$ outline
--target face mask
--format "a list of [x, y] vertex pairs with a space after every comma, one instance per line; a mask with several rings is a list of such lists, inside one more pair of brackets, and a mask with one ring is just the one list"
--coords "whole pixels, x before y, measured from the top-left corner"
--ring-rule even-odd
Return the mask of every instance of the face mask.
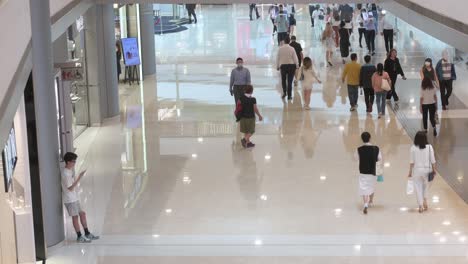
[[242, 63], [238, 63], [237, 66], [238, 68], [242, 68], [243, 66], [243, 64]]
[[428, 67], [432, 64], [429, 62], [425, 62], [425, 66]]

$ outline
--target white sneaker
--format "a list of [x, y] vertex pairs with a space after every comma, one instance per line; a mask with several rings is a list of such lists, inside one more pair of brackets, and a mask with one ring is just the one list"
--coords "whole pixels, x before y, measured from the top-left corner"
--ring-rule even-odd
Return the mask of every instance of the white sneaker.
[[77, 238], [77, 243], [90, 243], [92, 242], [91, 239], [89, 239], [84, 236], [81, 236]]
[[310, 110], [311, 108], [308, 106], [304, 106], [305, 111], [306, 110]]
[[85, 235], [86, 238], [90, 240], [97, 240], [101, 237], [97, 236], [93, 235], [95, 234], [90, 233], [87, 235]]

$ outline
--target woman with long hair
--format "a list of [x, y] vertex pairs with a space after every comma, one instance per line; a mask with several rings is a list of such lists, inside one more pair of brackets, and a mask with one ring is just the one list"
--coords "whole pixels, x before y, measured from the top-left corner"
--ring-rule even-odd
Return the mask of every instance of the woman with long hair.
[[436, 71], [433, 66], [431, 58], [426, 58], [423, 66], [420, 71], [420, 76], [422, 81], [425, 77], [426, 77], [430, 79], [436, 86], [440, 84], [439, 83], [438, 77]]
[[416, 135], [414, 139], [414, 144], [411, 148], [410, 153], [410, 168], [409, 173], [407, 177], [412, 179], [414, 184], [414, 188], [419, 208], [419, 213], [423, 213], [424, 211], [428, 210], [427, 200], [429, 187], [429, 174], [435, 173], [436, 169], [436, 162], [433, 148], [428, 142], [427, 137], [427, 133], [423, 131], [419, 131]]
[[389, 75], [391, 79], [391, 89], [392, 90], [387, 93], [387, 100], [389, 100], [393, 97], [395, 103], [398, 103], [399, 99], [398, 95], [397, 94], [395, 85], [397, 80], [398, 75], [401, 75], [403, 80], [406, 80], [404, 73], [398, 58], [396, 49], [391, 49], [389, 53], [387, 58], [384, 63], [384, 69]]
[[332, 65], [331, 60], [333, 55], [333, 51], [335, 48], [334, 35], [335, 33], [330, 22], [328, 22], [322, 34], [322, 41], [324, 42], [326, 49], [326, 59], [329, 66], [333, 66], [333, 63]]
[[346, 62], [345, 58], [346, 59], [349, 55], [350, 47], [350, 37], [349, 30], [345, 27], [346, 25], [345, 21], [341, 21], [340, 26], [339, 32], [340, 38], [340, 51], [343, 63], [344, 65]]
[[437, 97], [436, 90], [434, 86], [433, 82], [429, 77], [424, 77], [421, 84], [420, 112], [422, 113], [423, 119], [423, 126], [425, 131], [427, 131], [427, 127], [428, 125], [427, 123], [428, 115], [433, 129], [433, 135], [437, 137], [436, 122], [435, 116], [437, 109]]
[[387, 94], [387, 91], [382, 88], [383, 86], [383, 82], [388, 82], [388, 84], [391, 88], [391, 81], [390, 77], [388, 73], [384, 71], [384, 67], [382, 63], [377, 64], [377, 71], [373, 74], [372, 79], [372, 84], [376, 98], [376, 103], [378, 111], [378, 118], [380, 118], [385, 115], [385, 102]]
[[313, 85], [316, 82], [321, 83], [314, 69], [312, 61], [310, 57], [305, 57], [307, 58], [304, 58], [303, 64], [299, 70], [300, 75], [301, 73], [301, 78], [303, 92], [304, 102], [304, 109], [306, 110], [310, 110], [310, 99], [312, 91]]

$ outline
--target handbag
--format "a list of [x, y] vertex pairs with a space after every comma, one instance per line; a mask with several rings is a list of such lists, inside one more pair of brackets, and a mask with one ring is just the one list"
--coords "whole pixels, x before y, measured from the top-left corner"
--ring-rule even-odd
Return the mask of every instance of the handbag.
[[242, 104], [240, 100], [238, 100], [236, 104], [236, 108], [235, 109], [234, 114], [236, 118], [236, 122], [239, 122], [242, 116]]
[[407, 195], [412, 195], [414, 192], [414, 183], [412, 179], [410, 177], [407, 182], [407, 184], [406, 191]]
[[382, 77], [382, 82], [381, 89], [383, 89], [385, 91], [390, 91], [391, 89], [391, 87], [387, 79], [383, 79]]
[[435, 172], [432, 170], [431, 157], [431, 151], [432, 147], [430, 146], [429, 145], [428, 159], [429, 163], [429, 167], [432, 171], [428, 173], [428, 181], [431, 182], [433, 181], [435, 176]]

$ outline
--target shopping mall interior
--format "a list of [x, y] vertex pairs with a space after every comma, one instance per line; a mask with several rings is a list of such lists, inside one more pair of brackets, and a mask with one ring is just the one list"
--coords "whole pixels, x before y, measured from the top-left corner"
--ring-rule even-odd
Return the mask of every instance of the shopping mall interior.
[[[468, 182], [463, 178], [468, 169], [468, 39], [468, 19], [463, 11], [468, 5], [459, 0], [386, 0], [352, 3], [332, 1], [273, 4], [260, 1], [256, 4], [240, 1], [202, 0], [192, 4], [168, 0], [157, 3], [146, 0], [0, 0], [0, 19], [4, 41], [0, 42], [0, 49], [5, 51], [0, 64], [0, 142], [2, 153], [0, 188], [0, 263], [98, 264], [149, 263], [175, 264], [304, 263], [369, 263], [468, 264]], [[382, 99], [386, 113], [381, 115], [376, 105], [366, 106], [367, 90], [358, 71], [357, 105], [351, 105], [350, 55], [354, 53], [362, 66], [367, 55], [372, 65], [384, 64], [387, 72], [387, 61], [392, 59], [389, 35], [403, 71], [391, 82], [400, 99]], [[294, 51], [291, 58], [310, 57], [316, 80], [308, 86], [306, 64], [297, 70], [289, 99], [283, 96], [283, 51]], [[421, 134], [428, 90], [434, 92], [434, 116], [436, 136], [431, 125], [426, 133], [429, 155], [417, 157], [415, 138]], [[371, 144], [377, 146], [380, 159], [370, 160], [375, 169], [371, 175], [363, 173], [362, 132], [369, 132]], [[437, 172], [433, 180], [420, 187], [417, 181], [418, 162], [422, 158], [433, 164]], [[68, 184], [64, 183], [66, 152], [77, 153], [73, 179]], [[253, 95], [256, 99], [257, 119], [243, 116], [236, 122], [235, 110], [245, 111]], [[283, 34], [295, 36], [302, 49], [302, 55], [280, 38]], [[69, 191], [78, 197], [76, 215], [65, 200]], [[433, 63], [431, 89], [424, 88], [429, 58]], [[83, 216], [86, 211], [87, 224], [81, 219], [78, 234], [72, 220]], [[442, 86], [450, 80], [454, 93], [449, 97]], [[234, 76], [246, 71], [249, 77], [248, 84]], [[240, 101], [235, 100], [232, 90], [243, 88]], [[371, 90], [378, 95], [373, 78], [386, 79], [372, 74]], [[428, 199], [422, 211], [419, 194]], [[246, 144], [244, 132], [251, 135], [252, 145]], [[253, 86], [253, 94], [245, 93], [247, 84]], [[89, 240], [88, 230], [100, 238]], [[372, 192], [374, 201], [364, 200]]]

